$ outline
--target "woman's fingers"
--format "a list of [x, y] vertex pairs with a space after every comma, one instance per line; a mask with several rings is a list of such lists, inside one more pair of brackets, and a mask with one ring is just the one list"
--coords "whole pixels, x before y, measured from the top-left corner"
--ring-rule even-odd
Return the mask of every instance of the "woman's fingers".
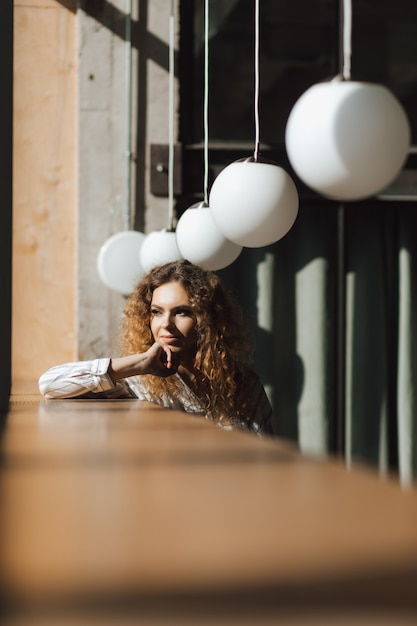
[[169, 347], [163, 344], [159, 344], [162, 348], [165, 354], [164, 366], [165, 365], [170, 370], [173, 366], [173, 356], [171, 351]]
[[178, 365], [174, 356], [172, 352], [168, 346], [157, 342], [149, 349], [148, 353], [152, 360], [154, 360], [154, 366], [157, 371], [155, 373], [162, 376], [174, 374], [177, 370]]

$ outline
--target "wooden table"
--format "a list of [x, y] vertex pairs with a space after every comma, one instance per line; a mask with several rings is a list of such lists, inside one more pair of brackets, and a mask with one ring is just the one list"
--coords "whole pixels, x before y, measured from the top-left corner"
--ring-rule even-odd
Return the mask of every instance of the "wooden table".
[[290, 443], [245, 433], [224, 431], [205, 420], [135, 400], [90, 400], [42, 401], [36, 393], [14, 393], [4, 429], [0, 481], [1, 522], [0, 527], [1, 584], [5, 614], [10, 625], [64, 624], [170, 625], [253, 624], [417, 624], [417, 490], [402, 490], [395, 478], [381, 479], [369, 468], [355, 467], [348, 472], [339, 460], [305, 458]]

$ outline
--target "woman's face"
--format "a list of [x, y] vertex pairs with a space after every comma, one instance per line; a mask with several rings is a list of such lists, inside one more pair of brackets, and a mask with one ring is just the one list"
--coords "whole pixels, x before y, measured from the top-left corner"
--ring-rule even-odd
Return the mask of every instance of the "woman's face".
[[179, 282], [174, 281], [163, 284], [154, 290], [151, 303], [150, 325], [154, 340], [169, 346], [172, 352], [182, 360], [192, 359], [195, 355], [197, 338], [196, 329], [196, 319], [186, 291]]

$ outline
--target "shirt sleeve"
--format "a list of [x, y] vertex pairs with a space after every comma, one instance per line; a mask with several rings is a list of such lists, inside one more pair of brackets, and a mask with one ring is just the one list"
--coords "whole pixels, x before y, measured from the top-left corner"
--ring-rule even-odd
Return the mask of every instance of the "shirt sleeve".
[[47, 399], [56, 398], [97, 397], [107, 397], [111, 398], [126, 397], [133, 397], [126, 383], [121, 381], [114, 384], [108, 374], [110, 358], [102, 358], [92, 360], [75, 362], [55, 366], [42, 374], [39, 380], [39, 389], [41, 394]]

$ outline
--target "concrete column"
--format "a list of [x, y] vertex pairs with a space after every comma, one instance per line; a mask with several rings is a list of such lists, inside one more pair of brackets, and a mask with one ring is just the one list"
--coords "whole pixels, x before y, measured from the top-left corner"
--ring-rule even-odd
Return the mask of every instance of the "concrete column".
[[[101, 282], [97, 272], [96, 263], [100, 248], [109, 237], [129, 227], [147, 233], [167, 226], [168, 199], [152, 197], [149, 187], [149, 156], [151, 143], [168, 143], [169, 49], [169, 25], [170, 3], [165, 0], [115, 0], [99, 3], [83, 0], [78, 11], [79, 89], [78, 224], [78, 335], [79, 359], [116, 353], [120, 318], [125, 302], [125, 297], [109, 289]], [[129, 45], [126, 39], [126, 12], [131, 5], [131, 68], [129, 69]], [[132, 152], [131, 165], [125, 155], [130, 141]]]

